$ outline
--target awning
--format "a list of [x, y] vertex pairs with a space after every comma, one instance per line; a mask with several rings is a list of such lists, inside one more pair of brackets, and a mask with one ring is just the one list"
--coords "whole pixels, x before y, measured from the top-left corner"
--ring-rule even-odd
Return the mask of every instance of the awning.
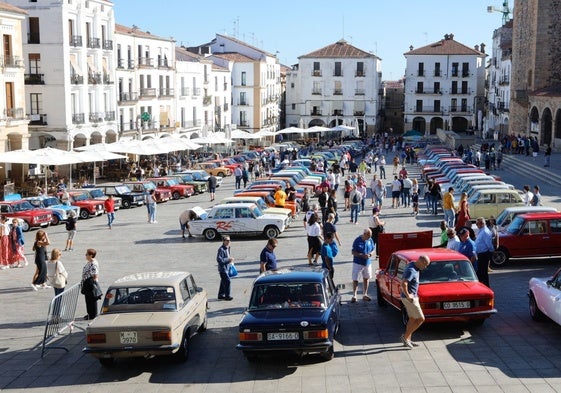
[[105, 74], [109, 74], [109, 70], [107, 62], [107, 58], [103, 57], [102, 60], [102, 64], [103, 70]]
[[92, 56], [88, 56], [87, 59], [88, 66], [90, 71], [94, 73], [97, 73], [97, 68], [94, 63], [94, 60]]
[[81, 69], [79, 68], [76, 56], [75, 54], [71, 54], [70, 57], [70, 62], [75, 74], [82, 75]]

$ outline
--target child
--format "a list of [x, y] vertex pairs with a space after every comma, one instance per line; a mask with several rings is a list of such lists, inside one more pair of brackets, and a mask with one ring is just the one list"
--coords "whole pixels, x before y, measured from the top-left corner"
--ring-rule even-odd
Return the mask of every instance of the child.
[[419, 197], [418, 192], [414, 192], [412, 195], [411, 200], [412, 198], [412, 204], [413, 210], [412, 215], [417, 216], [419, 211]]

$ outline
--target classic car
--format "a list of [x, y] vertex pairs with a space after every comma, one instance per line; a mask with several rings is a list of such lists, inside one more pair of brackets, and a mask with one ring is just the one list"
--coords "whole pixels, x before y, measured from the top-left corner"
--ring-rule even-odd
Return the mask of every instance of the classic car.
[[499, 233], [499, 247], [494, 251], [491, 262], [495, 266], [503, 266], [509, 262], [510, 258], [529, 258], [542, 257], [561, 256], [561, 212], [540, 212], [523, 214], [516, 216], [507, 228]]
[[529, 298], [529, 309], [531, 317], [536, 321], [540, 321], [549, 318], [561, 326], [561, 304], [559, 300], [561, 297], [561, 269], [558, 269], [556, 273], [551, 277], [539, 278], [531, 278], [529, 282], [529, 290], [528, 294]]
[[521, 206], [525, 205], [518, 191], [509, 189], [483, 189], [474, 193], [468, 200], [471, 217], [482, 217], [489, 218], [492, 214], [495, 218], [507, 207]]
[[[103, 202], [108, 199], [108, 195], [100, 188], [96, 187], [97, 188], [88, 188], [72, 190], [71, 191], [83, 192], [87, 192], [88, 193], [90, 198], [96, 200]], [[122, 199], [119, 197], [115, 196], [113, 197], [114, 201], [114, 208], [115, 210], [119, 210], [122, 206]]]
[[[193, 177], [195, 181], [204, 181], [207, 185], [208, 186], [208, 178], [211, 176], [204, 170], [189, 169], [176, 173], [176, 175], [189, 174]], [[218, 188], [222, 184], [223, 178], [218, 176], [217, 178], [216, 176], [217, 182], [216, 188], [217, 187]]]
[[36, 196], [34, 197], [28, 197], [23, 199], [28, 201], [36, 208], [50, 210], [52, 214], [52, 218], [51, 225], [57, 225], [61, 222], [66, 221], [70, 212], [70, 211], [74, 211], [76, 218], [79, 213], [79, 208], [75, 206], [64, 205], [57, 197], [53, 196]]
[[288, 224], [289, 217], [282, 217], [277, 214], [270, 214], [262, 212], [255, 204], [249, 203], [233, 203], [214, 206], [209, 212], [207, 218], [189, 222], [190, 230], [193, 235], [202, 235], [208, 240], [215, 240], [219, 238], [219, 234], [238, 235], [262, 235], [266, 238], [275, 238], [284, 231]]
[[20, 225], [23, 231], [26, 232], [33, 227], [46, 227], [51, 224], [53, 215], [51, 211], [49, 210], [37, 208], [28, 201], [26, 200], [22, 200], [20, 194], [14, 194], [5, 197], [6, 200], [0, 202], [0, 214], [10, 218], [17, 218], [21, 221]]
[[376, 273], [377, 299], [379, 306], [389, 305], [401, 311], [404, 324], [408, 321], [407, 313], [401, 302], [400, 286], [402, 281], [402, 274], [408, 263], [416, 261], [420, 255], [428, 255], [431, 261], [428, 268], [420, 272], [420, 283], [418, 291], [419, 300], [427, 322], [470, 322], [476, 325], [481, 324], [497, 311], [494, 307], [494, 292], [479, 281], [471, 263], [466, 257], [456, 251], [440, 248], [422, 248], [401, 250], [394, 252], [387, 263], [380, 262], [380, 270]]
[[138, 192], [133, 192], [127, 185], [119, 183], [106, 183], [96, 186], [102, 190], [103, 190], [106, 195], [112, 195], [121, 198], [122, 207], [126, 209], [130, 208], [134, 206], [142, 206], [145, 201], [144, 193]]
[[193, 277], [189, 272], [173, 272], [150, 272], [133, 274], [119, 279], [109, 287], [104, 297], [101, 312], [86, 328], [86, 346], [82, 351], [95, 356], [103, 366], [112, 366], [116, 358], [145, 357], [163, 355], [174, 355], [180, 362], [188, 359], [192, 336], [207, 329], [207, 292], [202, 288], [197, 286]]
[[207, 186], [207, 181], [201, 180], [196, 180], [192, 174], [188, 173], [178, 173], [176, 174], [168, 175], [168, 177], [176, 179], [181, 184], [189, 185], [193, 187], [196, 194], [201, 194], [206, 192], [208, 187]]
[[197, 163], [193, 165], [193, 169], [198, 169], [205, 170], [208, 174], [212, 174], [218, 177], [224, 177], [232, 175], [232, 171], [228, 168], [221, 166], [215, 162], [200, 162], [202, 163]]
[[104, 206], [103, 202], [91, 198], [88, 192], [80, 191], [69, 191], [68, 193], [70, 198], [69, 200], [72, 206], [76, 206], [80, 209], [79, 216], [82, 219], [86, 219], [92, 216], [96, 216], [104, 214]]
[[154, 196], [157, 203], [168, 202], [171, 198], [171, 193], [168, 189], [157, 188], [155, 184], [151, 181], [144, 180], [142, 181], [128, 181], [123, 184], [127, 185], [133, 192], [138, 192], [142, 193], [147, 196], [150, 190], [154, 189], [155, 191]]
[[[275, 207], [274, 195], [274, 191], [266, 189], [256, 188], [258, 189], [247, 189], [235, 194], [235, 197], [252, 197], [257, 196], [264, 200], [265, 203], [270, 207]], [[300, 211], [300, 204], [296, 201], [285, 201], [285, 208], [291, 210], [292, 217], [296, 217]]]
[[556, 208], [543, 206], [520, 206], [516, 207], [510, 207], [503, 210], [503, 212], [496, 217], [496, 224], [499, 229], [507, 228], [515, 217], [521, 214], [531, 213], [550, 212], [555, 212], [559, 211]]
[[301, 354], [319, 353], [324, 360], [331, 360], [334, 355], [334, 339], [340, 324], [340, 295], [327, 270], [316, 267], [282, 269], [263, 273], [254, 282], [249, 304], [239, 324], [239, 343], [236, 348], [242, 351], [248, 360], [254, 361], [260, 353], [272, 353], [287, 352]]
[[190, 185], [184, 184], [180, 184], [178, 180], [174, 178], [168, 177], [162, 177], [158, 178], [152, 178], [146, 179], [151, 181], [155, 184], [158, 189], [165, 189], [170, 190], [172, 199], [177, 200], [181, 198], [187, 198], [194, 194], [194, 187]]
[[277, 214], [283, 217], [289, 217], [289, 223], [294, 219], [291, 209], [285, 208], [269, 207], [262, 197], [256, 196], [244, 196], [236, 195], [236, 196], [223, 199], [219, 204], [244, 203], [253, 203], [259, 207], [264, 213], [273, 214]]

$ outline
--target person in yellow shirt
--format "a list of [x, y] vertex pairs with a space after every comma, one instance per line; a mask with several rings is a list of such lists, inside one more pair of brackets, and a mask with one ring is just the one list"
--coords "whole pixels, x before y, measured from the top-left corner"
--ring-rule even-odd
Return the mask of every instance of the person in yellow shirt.
[[277, 186], [277, 190], [274, 195], [275, 202], [275, 206], [277, 207], [284, 208], [285, 206], [285, 202], [287, 198], [287, 194], [283, 191], [281, 185]]
[[442, 206], [444, 213], [444, 218], [446, 223], [449, 228], [454, 228], [455, 220], [455, 214], [456, 210], [455, 206], [453, 192], [454, 194], [454, 187], [449, 187], [448, 191], [443, 196], [442, 202]]

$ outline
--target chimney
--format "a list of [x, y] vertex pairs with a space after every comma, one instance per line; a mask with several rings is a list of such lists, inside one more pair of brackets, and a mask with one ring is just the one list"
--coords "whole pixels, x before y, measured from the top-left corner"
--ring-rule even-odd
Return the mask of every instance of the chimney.
[[487, 46], [483, 43], [481, 43], [480, 46], [480, 51], [483, 53], [485, 53], [485, 46]]
[[452, 40], [453, 40], [454, 36], [455, 35], [451, 33], [450, 35], [449, 33], [449, 39]]
[[449, 35], [447, 34], [445, 34], [444, 37], [445, 40], [449, 40]]
[[414, 48], [412, 45], [410, 45], [409, 49], [411, 52]]
[[476, 51], [479, 51], [479, 45], [475, 45], [474, 48]]

